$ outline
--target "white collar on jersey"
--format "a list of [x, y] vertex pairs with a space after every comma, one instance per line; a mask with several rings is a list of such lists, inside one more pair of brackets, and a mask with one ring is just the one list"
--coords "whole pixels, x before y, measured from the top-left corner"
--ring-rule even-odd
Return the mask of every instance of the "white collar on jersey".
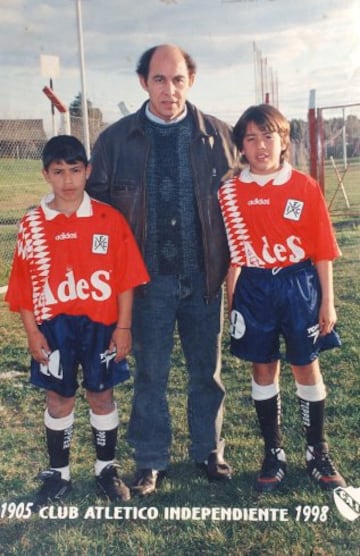
[[290, 179], [292, 171], [292, 167], [286, 160], [282, 166], [280, 170], [271, 174], [255, 174], [250, 171], [250, 167], [246, 166], [241, 172], [240, 176], [240, 180], [245, 183], [250, 183], [254, 182], [261, 186], [266, 185], [269, 181], [273, 181], [273, 185], [282, 185]]
[[[54, 199], [54, 193], [51, 193], [42, 198], [40, 204], [43, 211], [45, 215], [46, 220], [52, 220], [57, 217], [60, 213], [56, 210], [50, 208], [48, 204]], [[76, 213], [76, 217], [90, 217], [93, 213], [92, 209], [91, 200], [88, 194], [84, 190], [84, 196], [82, 201]]]

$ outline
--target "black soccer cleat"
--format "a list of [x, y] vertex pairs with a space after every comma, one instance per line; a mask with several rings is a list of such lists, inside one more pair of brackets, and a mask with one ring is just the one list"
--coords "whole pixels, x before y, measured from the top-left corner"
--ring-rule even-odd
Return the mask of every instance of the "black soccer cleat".
[[347, 487], [344, 479], [336, 469], [335, 466], [330, 457], [327, 442], [322, 442], [314, 446], [307, 446], [306, 451], [306, 462], [308, 474], [323, 490], [330, 490], [339, 487]]
[[39, 511], [41, 507], [48, 505], [53, 502], [59, 502], [68, 494], [72, 487], [71, 481], [68, 481], [61, 478], [61, 473], [53, 469], [47, 469], [38, 473], [37, 479], [38, 479], [44, 482], [37, 493], [33, 502], [32, 511], [35, 513]]
[[270, 492], [275, 490], [279, 487], [285, 476], [287, 467], [285, 453], [282, 448], [272, 448], [266, 450], [261, 470], [256, 480], [255, 485], [256, 490], [260, 492]]

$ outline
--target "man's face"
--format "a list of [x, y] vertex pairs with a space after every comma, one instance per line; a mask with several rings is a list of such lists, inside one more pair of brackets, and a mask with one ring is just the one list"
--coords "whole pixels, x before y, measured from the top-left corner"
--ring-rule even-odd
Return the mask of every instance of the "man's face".
[[176, 118], [183, 112], [188, 91], [192, 85], [194, 80], [194, 75], [190, 75], [184, 58], [182, 54], [176, 47], [166, 46], [162, 46], [157, 49], [153, 55], [150, 63], [149, 72], [147, 80], [140, 76], [140, 83], [149, 95], [150, 102], [149, 107], [151, 112], [156, 116], [166, 121], [170, 121]]

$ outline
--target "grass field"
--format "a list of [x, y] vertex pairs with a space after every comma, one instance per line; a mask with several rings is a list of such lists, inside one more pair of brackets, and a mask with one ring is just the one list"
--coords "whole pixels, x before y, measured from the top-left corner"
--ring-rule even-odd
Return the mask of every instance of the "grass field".
[[[42, 422], [44, 407], [43, 394], [28, 385], [28, 357], [24, 334], [17, 315], [10, 314], [1, 298], [0, 317], [0, 555], [35, 556], [110, 556], [120, 554], [124, 556], [219, 556], [283, 556], [355, 556], [360, 555], [359, 519], [353, 522], [346, 520], [336, 508], [332, 493], [324, 493], [311, 483], [304, 470], [304, 444], [294, 386], [288, 366], [284, 365], [282, 377], [284, 439], [289, 463], [289, 474], [280, 493], [259, 496], [253, 489], [253, 480], [262, 456], [262, 447], [250, 394], [249, 366], [236, 360], [228, 354], [228, 335], [225, 329], [223, 344], [223, 379], [227, 390], [226, 411], [223, 432], [227, 443], [226, 456], [234, 469], [234, 479], [225, 485], [209, 483], [198, 474], [187, 453], [188, 440], [186, 422], [186, 372], [178, 338], [175, 345], [169, 394], [174, 436], [172, 459], [168, 477], [157, 494], [144, 500], [134, 498], [126, 505], [133, 513], [130, 519], [113, 519], [115, 508], [97, 495], [93, 477], [94, 451], [92, 447], [88, 411], [83, 392], [79, 392], [76, 413], [76, 424], [72, 453], [72, 476], [75, 486], [60, 514], [55, 507], [52, 518], [33, 516], [21, 519], [22, 508], [38, 485], [34, 478], [47, 464]], [[321, 361], [328, 390], [327, 407], [327, 430], [336, 463], [350, 486], [360, 488], [360, 450], [359, 441], [360, 395], [359, 373], [360, 363], [360, 288], [359, 225], [360, 190], [358, 178], [351, 187], [348, 173], [350, 211], [345, 209], [341, 193], [337, 196], [333, 216], [343, 257], [335, 262], [335, 289], [342, 348], [322, 355]], [[115, 390], [121, 421], [118, 454], [125, 480], [130, 480], [134, 467], [130, 449], [124, 438], [130, 409], [132, 385], [132, 379]], [[196, 507], [201, 510], [223, 508], [233, 512], [232, 519], [196, 519]], [[167, 508], [185, 508], [181, 519], [167, 519]], [[261, 511], [276, 518], [267, 522], [249, 519]], [[92, 506], [99, 506], [99, 519], [89, 515]], [[134, 515], [141, 508], [146, 519]], [[19, 517], [9, 517], [16, 510]], [[185, 514], [192, 509], [192, 518]]]
[[[14, 248], [17, 228], [16, 224], [28, 208], [38, 203], [41, 197], [49, 191], [48, 185], [41, 175], [41, 164], [39, 160], [0, 159], [0, 286], [5, 284], [8, 276]], [[325, 172], [325, 192], [328, 203], [332, 202], [332, 217], [334, 222], [348, 226], [350, 220], [357, 226], [360, 220], [360, 160], [350, 161], [344, 180], [344, 184], [351, 206], [347, 209], [341, 189], [337, 190], [338, 184], [336, 175], [329, 161], [326, 165]], [[340, 175], [344, 174], [341, 163], [338, 162]]]
[[40, 197], [49, 189], [41, 174], [41, 164], [39, 160], [32, 160], [0, 159], [0, 186], [1, 196], [0, 223], [10, 223], [22, 216], [25, 211], [30, 205], [38, 204]]
[[41, 162], [37, 160], [0, 159], [0, 287], [6, 282], [13, 254], [17, 229], [16, 224], [28, 208], [39, 203], [40, 198], [49, 191], [48, 186], [41, 174]]

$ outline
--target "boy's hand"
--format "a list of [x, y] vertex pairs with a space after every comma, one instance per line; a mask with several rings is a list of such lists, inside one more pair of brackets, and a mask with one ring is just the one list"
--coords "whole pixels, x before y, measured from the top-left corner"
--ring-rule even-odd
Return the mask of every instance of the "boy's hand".
[[113, 332], [109, 348], [110, 351], [116, 350], [116, 355], [114, 361], [117, 362], [126, 357], [130, 353], [132, 345], [132, 337], [131, 330], [127, 329], [115, 328]]
[[331, 332], [333, 329], [337, 320], [336, 310], [333, 304], [329, 304], [325, 302], [322, 302], [320, 308], [319, 315], [319, 319], [320, 335], [325, 335]]
[[28, 349], [32, 357], [38, 362], [42, 364], [47, 365], [49, 360], [49, 356], [51, 352], [50, 348], [44, 335], [38, 330], [34, 330], [28, 334]]

